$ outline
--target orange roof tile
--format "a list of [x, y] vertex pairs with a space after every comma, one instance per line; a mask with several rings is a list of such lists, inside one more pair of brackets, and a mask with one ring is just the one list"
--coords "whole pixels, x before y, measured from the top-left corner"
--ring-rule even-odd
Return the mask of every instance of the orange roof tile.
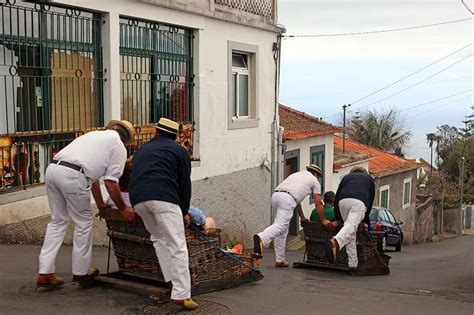
[[[418, 168], [416, 164], [406, 159], [400, 157], [380, 150], [370, 146], [346, 139], [345, 144], [345, 148], [346, 154], [353, 152], [361, 154], [366, 154], [373, 158], [369, 160], [369, 170], [371, 174], [377, 177], [380, 177], [398, 173]], [[334, 153], [335, 157], [342, 154], [342, 147], [343, 139], [338, 136], [334, 136]]]
[[317, 136], [332, 135], [337, 132], [341, 132], [343, 130], [338, 127], [323, 121], [323, 120], [281, 104], [279, 104], [280, 125], [284, 128], [284, 140], [299, 140]]

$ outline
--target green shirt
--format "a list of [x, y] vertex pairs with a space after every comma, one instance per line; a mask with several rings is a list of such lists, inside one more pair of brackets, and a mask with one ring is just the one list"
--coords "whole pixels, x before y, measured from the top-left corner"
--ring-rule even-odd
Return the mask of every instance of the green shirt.
[[[326, 219], [330, 221], [335, 221], [334, 209], [335, 208], [328, 205], [324, 205], [324, 211]], [[314, 209], [313, 209], [310, 217], [310, 221], [321, 222], [321, 220], [318, 213], [317, 212], [316, 208]]]

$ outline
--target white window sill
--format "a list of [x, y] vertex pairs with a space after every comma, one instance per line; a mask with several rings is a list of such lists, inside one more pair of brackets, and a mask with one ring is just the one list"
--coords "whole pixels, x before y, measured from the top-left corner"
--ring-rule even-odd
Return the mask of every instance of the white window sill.
[[228, 129], [230, 130], [234, 129], [253, 128], [258, 127], [259, 123], [259, 119], [257, 118], [247, 118], [249, 117], [243, 118], [239, 118], [233, 117], [229, 120]]

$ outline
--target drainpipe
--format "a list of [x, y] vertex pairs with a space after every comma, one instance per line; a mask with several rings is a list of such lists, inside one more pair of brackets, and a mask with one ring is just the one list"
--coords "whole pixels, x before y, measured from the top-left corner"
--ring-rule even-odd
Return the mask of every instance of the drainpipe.
[[[278, 114], [279, 106], [279, 92], [281, 51], [281, 43], [282, 35], [278, 33], [277, 40], [273, 46], [273, 55], [275, 63], [275, 78], [274, 91], [275, 95], [274, 100], [274, 113], [273, 120], [271, 126], [271, 193], [273, 193], [278, 182], [278, 178], [280, 177], [280, 166], [281, 154], [280, 152], [281, 144], [280, 140], [281, 136], [279, 130]], [[272, 210], [270, 205], [270, 224], [272, 224], [274, 219]]]

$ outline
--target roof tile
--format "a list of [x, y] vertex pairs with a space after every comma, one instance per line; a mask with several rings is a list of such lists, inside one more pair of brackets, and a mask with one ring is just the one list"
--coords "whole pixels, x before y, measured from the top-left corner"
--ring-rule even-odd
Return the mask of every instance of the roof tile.
[[[347, 154], [352, 152], [362, 154], [366, 154], [372, 158], [369, 161], [369, 170], [372, 175], [379, 177], [390, 175], [418, 168], [416, 164], [406, 159], [380, 150], [370, 146], [346, 139], [345, 144], [345, 150]], [[342, 145], [343, 141], [341, 137], [335, 135], [334, 140], [334, 153], [335, 157], [342, 155]]]
[[287, 106], [281, 104], [279, 105], [280, 125], [285, 128], [284, 135], [284, 140], [299, 140], [317, 136], [332, 135], [337, 132], [341, 132], [343, 130], [338, 127], [323, 121], [323, 120], [300, 111], [298, 111]]

